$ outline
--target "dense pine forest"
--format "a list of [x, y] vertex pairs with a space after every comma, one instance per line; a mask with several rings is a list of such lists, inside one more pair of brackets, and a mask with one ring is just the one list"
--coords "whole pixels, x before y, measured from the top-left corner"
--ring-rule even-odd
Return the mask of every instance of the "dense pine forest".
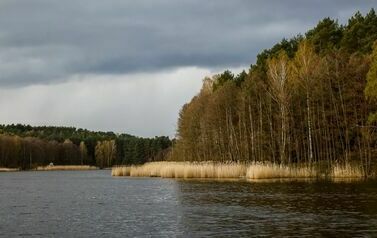
[[377, 17], [373, 8], [367, 15], [357, 13], [349, 19], [347, 25], [341, 25], [335, 20], [328, 18], [322, 20], [304, 35], [299, 35], [291, 39], [286, 39], [259, 54], [255, 63], [248, 70], [236, 75], [229, 71], [204, 79], [201, 91], [181, 109], [178, 122], [177, 139], [169, 159], [176, 161], [207, 161], [270, 162], [278, 164], [302, 164], [330, 168], [335, 164], [360, 166], [366, 176], [376, 169], [377, 160]]
[[137, 164], [144, 163], [148, 161], [161, 160], [168, 151], [171, 145], [171, 141], [168, 137], [142, 138], [126, 134], [116, 134], [112, 132], [95, 132], [83, 129], [78, 129], [71, 127], [34, 127], [27, 125], [0, 125], [0, 167], [28, 169], [46, 165], [52, 163], [55, 165], [94, 165], [102, 168], [111, 166], [117, 164]]

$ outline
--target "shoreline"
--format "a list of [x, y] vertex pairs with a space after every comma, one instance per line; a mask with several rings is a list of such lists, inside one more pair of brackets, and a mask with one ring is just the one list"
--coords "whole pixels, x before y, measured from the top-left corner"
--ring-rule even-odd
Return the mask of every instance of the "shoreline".
[[36, 168], [32, 170], [37, 171], [74, 171], [91, 170], [99, 170], [99, 168], [94, 166], [86, 165], [55, 165], [53, 166], [39, 166]]
[[0, 172], [13, 172], [22, 171], [18, 168], [7, 168], [1, 167], [0, 170]]
[[269, 163], [225, 163], [203, 162], [150, 162], [142, 165], [122, 166], [117, 166], [112, 168], [112, 176], [117, 177], [127, 176], [130, 177], [156, 177], [182, 179], [222, 179], [245, 180], [253, 180], [257, 181], [274, 179], [279, 180], [285, 179], [288, 180], [296, 179], [303, 180], [346, 180], [375, 179], [377, 174], [376, 171], [367, 178], [361, 166], [357, 165], [344, 164], [344, 165], [335, 164], [325, 170], [315, 165], [307, 165], [301, 164], [289, 165], [285, 165]]
[[[56, 165], [54, 166], [39, 166], [35, 168], [31, 169], [27, 169], [25, 170], [18, 168], [5, 168], [1, 167], [0, 170], [0, 172], [13, 172], [32, 171], [81, 171], [96, 170], [100, 170], [100, 168], [94, 166], [84, 165]], [[105, 168], [102, 170], [108, 170], [111, 168]]]

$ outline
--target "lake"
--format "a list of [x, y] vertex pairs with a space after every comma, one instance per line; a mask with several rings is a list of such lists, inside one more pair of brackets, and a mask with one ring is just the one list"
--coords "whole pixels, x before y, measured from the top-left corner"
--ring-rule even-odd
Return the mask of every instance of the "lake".
[[355, 237], [359, 236], [377, 237], [377, 181], [332, 183], [328, 182], [266, 182], [181, 180], [154, 178], [142, 178], [110, 177], [110, 171], [61, 171], [0, 173], [0, 237], [113, 237], [230, 237], [277, 236], [316, 237], [320, 236]]

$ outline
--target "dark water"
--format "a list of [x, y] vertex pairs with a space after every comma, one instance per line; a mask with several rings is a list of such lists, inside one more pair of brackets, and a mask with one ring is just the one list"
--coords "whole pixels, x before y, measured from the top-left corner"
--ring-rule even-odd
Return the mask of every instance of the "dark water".
[[0, 173], [0, 237], [113, 237], [249, 237], [253, 236], [332, 237], [377, 237], [377, 182], [334, 183], [316, 182], [275, 182], [263, 183], [241, 182], [182, 181], [166, 179], [114, 178], [110, 176], [110, 171], [90, 171], [80, 172], [57, 171], [53, 172], [30, 172]]

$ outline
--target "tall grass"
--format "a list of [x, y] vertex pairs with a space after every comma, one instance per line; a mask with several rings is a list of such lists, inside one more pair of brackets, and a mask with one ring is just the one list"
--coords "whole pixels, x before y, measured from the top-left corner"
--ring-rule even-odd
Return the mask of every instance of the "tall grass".
[[246, 165], [237, 163], [227, 163], [221, 164], [209, 162], [200, 163], [182, 162], [151, 162], [140, 166], [118, 167], [114, 167], [112, 170], [112, 176], [149, 177], [176, 178], [236, 178], [245, 177], [247, 168]]
[[344, 166], [338, 165], [333, 166], [326, 174], [315, 166], [303, 165], [304, 164], [290, 166], [270, 163], [252, 163], [250, 164], [234, 163], [192, 162], [152, 162], [141, 165], [135, 166], [121, 166], [112, 168], [112, 176], [150, 177], [175, 178], [201, 178], [224, 179], [237, 179], [241, 178], [250, 179], [268, 179], [291, 178], [362, 178], [364, 174], [361, 168], [357, 166], [345, 165]]
[[39, 166], [35, 169], [38, 171], [49, 171], [66, 170], [94, 170], [98, 168], [94, 166], [84, 165], [55, 165], [53, 166]]
[[268, 163], [253, 163], [248, 167], [246, 175], [247, 179], [263, 179], [286, 178], [311, 178], [316, 177], [316, 173], [313, 169], [308, 166], [304, 167], [290, 166], [278, 164]]
[[130, 176], [130, 172], [131, 168], [129, 167], [121, 166], [123, 167], [113, 167], [112, 170], [112, 176]]
[[336, 164], [337, 165], [333, 166], [332, 173], [332, 177], [337, 178], [359, 178], [363, 177], [365, 173], [364, 174], [363, 170], [361, 166], [354, 165], [352, 166], [349, 164], [342, 165]]

